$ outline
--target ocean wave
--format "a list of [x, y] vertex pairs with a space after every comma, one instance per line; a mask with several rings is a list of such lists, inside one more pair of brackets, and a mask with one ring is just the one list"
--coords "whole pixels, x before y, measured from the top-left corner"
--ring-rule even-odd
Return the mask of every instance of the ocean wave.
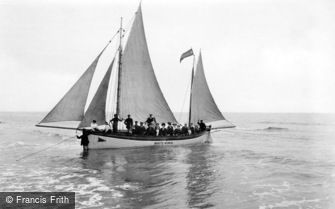
[[290, 129], [282, 127], [269, 126], [269, 127], [263, 129], [259, 129], [257, 130], [270, 131], [286, 131]]
[[284, 122], [268, 121], [262, 121], [257, 123], [262, 124], [270, 124], [287, 125], [292, 125], [309, 126], [324, 126], [335, 125], [333, 124], [321, 123], [305, 122]]
[[22, 141], [16, 141], [16, 142], [8, 144], [6, 143], [2, 144], [1, 147], [11, 148], [12, 147], [17, 147], [32, 146], [39, 146], [39, 144], [36, 144], [26, 143]]
[[50, 132], [46, 132], [38, 130], [33, 130], [34, 133], [37, 134], [50, 137], [55, 137], [64, 139], [69, 138], [73, 137], [65, 134], [63, 134]]

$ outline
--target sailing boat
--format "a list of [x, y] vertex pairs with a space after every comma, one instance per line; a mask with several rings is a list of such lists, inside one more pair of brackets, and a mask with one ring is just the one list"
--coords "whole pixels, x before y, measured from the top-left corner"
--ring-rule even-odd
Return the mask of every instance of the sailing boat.
[[[121, 18], [121, 26], [118, 32], [120, 36], [120, 44], [93, 98], [85, 111], [85, 109], [93, 76], [100, 58], [109, 44], [101, 51], [92, 63], [80, 78], [58, 103], [45, 117], [37, 126], [42, 127], [70, 129], [84, 129], [90, 126], [91, 120], [96, 120], [98, 125], [103, 125], [106, 120], [106, 105], [109, 86], [114, 65], [117, 65], [117, 69], [116, 102], [116, 108], [112, 112], [124, 117], [130, 114], [134, 121], [143, 121], [150, 113], [154, 114], [157, 122], [160, 123], [166, 122], [177, 123], [177, 122], [161, 91], [154, 72], [149, 53], [144, 28], [141, 8], [141, 4], [136, 13], [124, 49], [122, 45], [123, 30]], [[210, 130], [185, 136], [143, 136], [131, 135], [120, 132], [116, 134], [105, 134], [98, 132], [93, 132], [89, 136], [89, 149], [121, 148], [126, 147], [166, 145], [179, 145], [195, 143], [205, 143], [211, 141]], [[190, 120], [194, 123], [201, 119], [206, 122], [226, 121], [216, 105], [208, 87], [203, 68], [202, 59], [200, 53], [197, 65], [195, 75], [192, 74], [193, 85], [192, 83]], [[232, 127], [231, 124], [225, 127]]]

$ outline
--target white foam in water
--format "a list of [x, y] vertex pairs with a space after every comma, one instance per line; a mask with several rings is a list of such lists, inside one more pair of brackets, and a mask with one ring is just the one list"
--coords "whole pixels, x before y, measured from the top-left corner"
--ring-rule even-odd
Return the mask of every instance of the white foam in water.
[[82, 174], [69, 174], [59, 177], [60, 180], [63, 180], [73, 178], [77, 178], [85, 176]]
[[[295, 208], [302, 209], [306, 207], [303, 205], [310, 203], [316, 203], [320, 202], [320, 199], [316, 199], [308, 200], [305, 199], [301, 200], [284, 200], [280, 202], [267, 205], [263, 205], [258, 208], [261, 209], [269, 209], [286, 208]], [[292, 206], [296, 206], [297, 207], [292, 207]]]
[[112, 189], [111, 189], [105, 185], [104, 186], [103, 181], [92, 177], [87, 177], [89, 178], [85, 178], [88, 180], [90, 188], [91, 187], [93, 187], [93, 191], [112, 191]]
[[125, 190], [139, 190], [139, 187], [138, 186], [129, 184], [130, 183], [125, 183], [125, 184], [117, 186], [115, 187]]
[[25, 146], [27, 144], [25, 142], [21, 141], [16, 141], [18, 142], [11, 143], [6, 146], [8, 148], [21, 146]]
[[98, 207], [103, 205], [104, 204], [100, 202], [102, 198], [102, 196], [96, 193], [92, 195], [91, 195], [88, 200], [89, 201], [82, 201], [81, 204], [85, 206], [94, 207]]

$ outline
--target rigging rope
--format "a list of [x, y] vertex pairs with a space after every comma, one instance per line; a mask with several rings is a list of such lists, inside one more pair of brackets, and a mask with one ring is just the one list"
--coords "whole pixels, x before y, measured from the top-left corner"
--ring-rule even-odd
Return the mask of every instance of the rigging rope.
[[62, 140], [57, 143], [47, 147], [41, 150], [28, 154], [16, 160], [17, 161], [19, 161], [25, 158], [26, 160], [26, 158], [39, 153], [51, 148], [57, 145], [62, 143], [67, 140], [72, 139], [72, 137], [68, 138], [66, 138]]
[[184, 108], [187, 95], [187, 94], [189, 90], [191, 85], [191, 81], [189, 81], [185, 92], [182, 105], [181, 110], [179, 114], [179, 118], [178, 122], [181, 122], [182, 117], [182, 113], [184, 112], [182, 112]]
[[112, 37], [109, 41], [109, 43], [112, 42], [112, 41], [116, 36], [119, 32], [119, 30], [117, 30], [117, 31]]

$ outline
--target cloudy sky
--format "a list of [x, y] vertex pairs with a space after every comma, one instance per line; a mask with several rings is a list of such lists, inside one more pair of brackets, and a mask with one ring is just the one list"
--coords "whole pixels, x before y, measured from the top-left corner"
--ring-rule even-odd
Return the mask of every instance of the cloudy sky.
[[[173, 111], [181, 111], [185, 94], [189, 81], [192, 59], [179, 63], [181, 53], [192, 47], [197, 53], [201, 47], [206, 76], [213, 95], [222, 112], [335, 112], [335, 1], [327, 0], [161, 0], [142, 0], [142, 8], [147, 39], [154, 69], [162, 90]], [[93, 0], [78, 1], [72, 0], [34, 0], [28, 1], [10, 0], [0, 0], [0, 111], [48, 111], [53, 107], [80, 76], [119, 27], [119, 20], [122, 15], [126, 26], [130, 22], [139, 4], [138, 0], [121, 1]]]

